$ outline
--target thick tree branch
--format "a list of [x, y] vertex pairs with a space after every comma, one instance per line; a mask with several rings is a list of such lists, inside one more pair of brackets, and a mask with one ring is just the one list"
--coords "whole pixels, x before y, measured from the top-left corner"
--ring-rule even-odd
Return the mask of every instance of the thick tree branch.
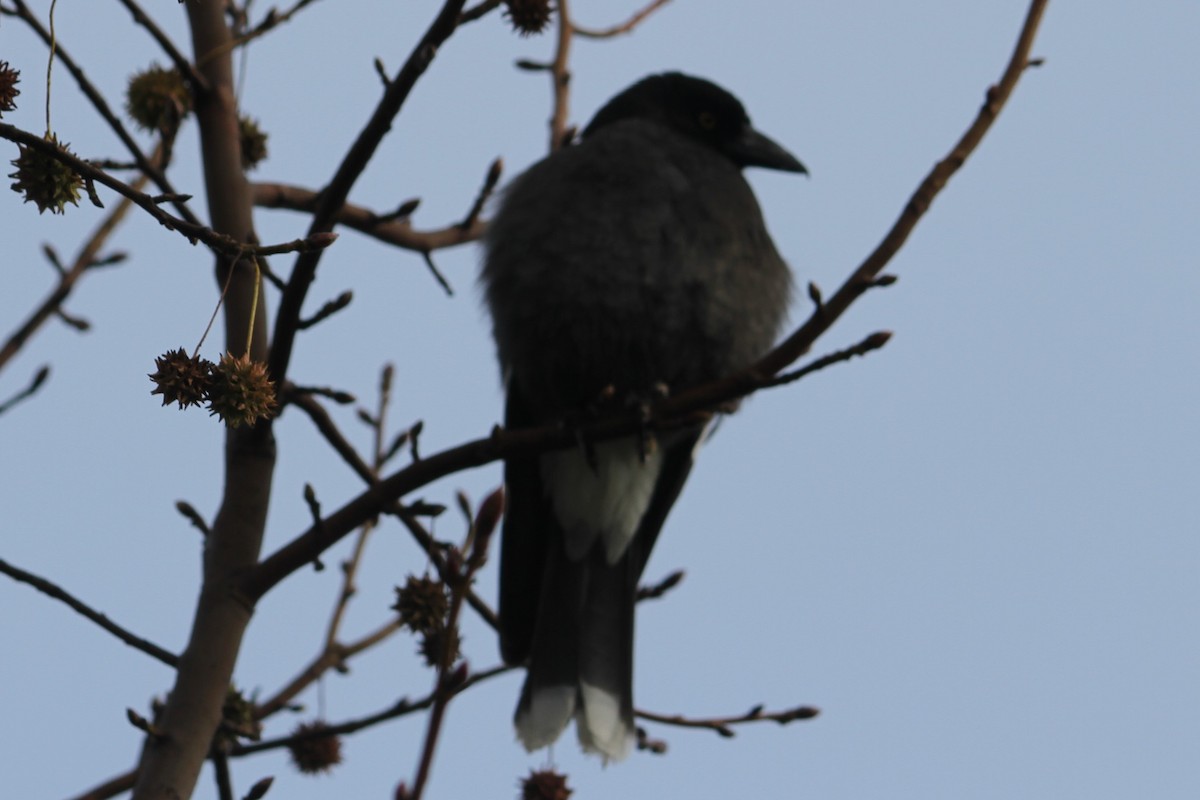
[[[191, 796], [222, 719], [222, 712], [243, 637], [253, 609], [236, 590], [239, 575], [251, 569], [259, 557], [268, 509], [276, 451], [270, 425], [229, 429], [226, 433], [225, 481], [220, 506], [205, 542], [202, 585], [188, 642], [180, 658], [175, 680], [157, 724], [162, 735], [146, 738], [132, 800], [172, 800]], [[208, 209], [214, 230], [239, 242], [257, 242], [253, 226], [251, 194], [243, 171], [238, 116], [230, 51], [231, 32], [225, 20], [223, 2], [186, 3], [194, 57], [210, 89], [195, 98]], [[215, 266], [217, 285], [226, 286], [223, 305], [227, 352], [264, 362], [267, 352], [266, 310], [260, 287], [260, 271], [240, 251], [233, 258], [217, 255]]]

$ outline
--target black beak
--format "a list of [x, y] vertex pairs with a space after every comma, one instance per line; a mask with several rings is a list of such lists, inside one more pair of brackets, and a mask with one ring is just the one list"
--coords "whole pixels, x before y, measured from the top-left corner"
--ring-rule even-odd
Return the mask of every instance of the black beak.
[[773, 140], [746, 124], [738, 137], [724, 146], [723, 151], [740, 167], [756, 166], [781, 171], [808, 174], [806, 167], [793, 155]]

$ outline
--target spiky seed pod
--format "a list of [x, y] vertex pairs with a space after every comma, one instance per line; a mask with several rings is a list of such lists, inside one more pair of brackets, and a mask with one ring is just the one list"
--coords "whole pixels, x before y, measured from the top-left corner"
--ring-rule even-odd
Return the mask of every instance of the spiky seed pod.
[[311, 775], [329, 771], [342, 761], [340, 738], [336, 735], [310, 737], [306, 735], [328, 730], [328, 726], [325, 722], [319, 720], [299, 725], [292, 733], [292, 737], [304, 737], [290, 743], [288, 747], [293, 763], [300, 772]]
[[177, 70], [163, 68], [155, 64], [146, 70], [135, 74], [129, 81], [126, 97], [126, 110], [130, 117], [142, 128], [148, 131], [173, 131], [192, 110], [192, 96], [183, 78]]
[[222, 720], [223, 726], [219, 735], [223, 735], [233, 741], [239, 737], [257, 739], [261, 733], [262, 726], [255, 717], [254, 704], [244, 696], [242, 692], [233, 686], [229, 686], [222, 708]]
[[445, 622], [448, 611], [448, 599], [444, 584], [439, 580], [426, 576], [409, 575], [404, 587], [396, 587], [396, 601], [391, 608], [398, 612], [402, 623], [416, 634], [442, 627]]
[[164, 406], [172, 402], [177, 402], [180, 409], [203, 403], [210, 385], [213, 364], [206, 359], [189, 356], [183, 348], [164, 353], [155, 359], [156, 371], [148, 375], [156, 387], [150, 394], [161, 394], [163, 398], [162, 402]]
[[457, 629], [450, 630], [444, 625], [424, 630], [418, 649], [427, 666], [438, 667], [441, 663], [444, 647], [448, 644], [450, 648], [446, 663], [453, 664], [460, 658], [462, 638]]
[[5, 112], [16, 109], [15, 99], [20, 93], [16, 86], [20, 79], [20, 71], [11, 68], [7, 61], [0, 60], [0, 116]]
[[237, 427], [243, 424], [252, 424], [271, 415], [277, 406], [275, 390], [269, 378], [264, 364], [250, 360], [248, 354], [236, 358], [227, 352], [213, 369], [207, 400], [211, 415], [218, 415], [228, 427]]
[[530, 775], [521, 781], [521, 800], [567, 800], [574, 791], [567, 786], [566, 776], [549, 769], [535, 771], [531, 770]]
[[520, 35], [525, 36], [541, 33], [548, 25], [551, 15], [551, 8], [549, 0], [503, 0], [506, 7], [505, 15], [509, 20], [513, 27]]
[[267, 140], [269, 135], [259, 127], [258, 121], [248, 116], [239, 116], [239, 129], [241, 148], [241, 160], [243, 169], [248, 171], [253, 169], [262, 161], [268, 157]]
[[[10, 163], [18, 168], [16, 172], [9, 174], [16, 182], [11, 185], [12, 190], [24, 195], [24, 202], [35, 202], [41, 214], [48, 210], [54, 213], [63, 214], [66, 202], [78, 205], [83, 179], [70, 167], [53, 157], [23, 145], [19, 145], [19, 157]], [[61, 151], [69, 153], [69, 145], [60, 144], [54, 134], [47, 134], [44, 140]]]

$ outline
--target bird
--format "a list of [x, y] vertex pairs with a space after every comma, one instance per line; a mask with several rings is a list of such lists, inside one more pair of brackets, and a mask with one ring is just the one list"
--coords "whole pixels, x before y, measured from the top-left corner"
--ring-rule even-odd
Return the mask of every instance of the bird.
[[[791, 271], [776, 250], [742, 168], [753, 167], [808, 174], [802, 162], [752, 126], [743, 105], [731, 93], [706, 79], [670, 71], [641, 79], [603, 105], [573, 144], [561, 147], [504, 187], [486, 231], [480, 279], [505, 388], [505, 428], [512, 429], [576, 420], [614, 403], [640, 402], [711, 381], [748, 366], [770, 349], [785, 318], [792, 288]], [[581, 748], [612, 762], [627, 756], [635, 738], [633, 695], [634, 608], [638, 582], [666, 516], [682, 489], [706, 429], [695, 425], [648, 438], [639, 434], [536, 455], [509, 456], [504, 464], [505, 514], [501, 535], [498, 618], [501, 655], [506, 663], [528, 668], [514, 718], [517, 737], [530, 753], [553, 744], [574, 717]]]

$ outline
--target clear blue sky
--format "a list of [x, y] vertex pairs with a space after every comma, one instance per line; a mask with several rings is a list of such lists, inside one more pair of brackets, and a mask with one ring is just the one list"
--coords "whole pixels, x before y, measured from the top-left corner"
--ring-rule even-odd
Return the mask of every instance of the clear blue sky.
[[[658, 712], [715, 715], [812, 703], [824, 711], [814, 722], [741, 728], [736, 738], [650, 725], [671, 751], [603, 769], [565, 737], [553, 753], [582, 798], [790, 796], [834, 799], [1193, 798], [1200, 795], [1200, 457], [1200, 273], [1197, 255], [1198, 4], [1054, 1], [1034, 50], [1046, 65], [1027, 74], [1001, 119], [892, 264], [900, 282], [861, 301], [819, 345], [836, 350], [879, 328], [896, 332], [886, 350], [751, 400], [707, 449], [647, 568], [651, 579], [682, 567], [688, 578], [668, 599], [640, 609], [636, 685], [638, 705]], [[808, 164], [812, 178], [751, 172], [778, 246], [799, 278], [831, 290], [880, 239], [918, 181], [964, 130], [1007, 59], [1026, 3], [743, 3], [677, 0], [627, 38], [575, 44], [572, 120], [583, 124], [605, 99], [643, 74], [673, 67], [713, 78], [741, 96], [756, 124]], [[94, 324], [86, 336], [52, 323], [0, 377], [0, 398], [14, 394], [43, 362], [54, 374], [37, 398], [0, 418], [1, 557], [55, 580], [125, 625], [175, 651], [183, 646], [196, 596], [200, 538], [172, 509], [183, 498], [211, 516], [220, 490], [221, 430], [201, 413], [160, 409], [145, 376], [162, 350], [196, 343], [216, 299], [208, 255], [140, 216], [114, 242], [133, 256], [121, 267], [89, 276], [66, 307]], [[474, 278], [479, 252], [472, 246], [436, 256], [458, 293], [447, 299], [417, 258], [346, 232], [322, 264], [309, 308], [353, 287], [352, 308], [300, 338], [294, 378], [353, 390], [368, 404], [383, 361], [396, 363], [395, 424], [424, 419], [426, 453], [485, 434], [501, 415], [498, 380]], [[133, 765], [141, 736], [123, 717], [170, 687], [169, 671], [25, 586], [0, 578], [1, 772], [11, 797], [67, 797]], [[465, 213], [492, 157], [504, 156], [509, 178], [545, 152], [548, 81], [512, 68], [515, 58], [547, 58], [551, 38], [518, 39], [495, 17], [463, 30], [444, 47], [351, 199], [382, 211], [420, 195], [419, 226], [442, 226]], [[398, 67], [436, 7], [434, 3], [319, 2], [248, 53], [243, 106], [270, 132], [271, 157], [253, 177], [319, 187], [379, 94], [372, 57]], [[509, 720], [520, 680], [511, 674], [453, 703], [429, 797], [515, 796], [517, 777], [545, 761], [514, 744]], [[412, 774], [425, 719], [415, 716], [348, 739], [345, 764], [330, 778], [301, 778], [276, 755], [236, 762], [237, 788], [273, 773], [272, 798], [385, 797]], [[301, 574], [265, 599], [250, 627], [236, 681], [270, 694], [316, 652], [336, 589], [336, 570]], [[53, 283], [38, 246], [50, 240], [66, 257], [101, 215], [87, 205], [55, 218], [1, 195], [0, 321], [6, 334]], [[268, 550], [305, 528], [304, 482], [332, 509], [360, 488], [297, 412], [282, 419]], [[117, 106], [127, 74], [162, 56], [116, 4], [59, 3], [58, 35]], [[402, 635], [302, 699], [336, 722], [427, 691], [431, 682]], [[375, 540], [347, 632], [365, 632], [387, 617], [392, 587], [424, 562], [405, 534], [391, 524]], [[4, 120], [40, 131], [45, 53], [8, 17], [0, 21], [0, 57], [23, 69], [21, 108]], [[85, 157], [120, 152], [60, 71], [55, 73], [54, 127]], [[500, 481], [496, 464], [426, 488], [420, 496], [449, 504], [459, 486], [479, 500]], [[180, 137], [176, 185], [201, 197], [193, 126]], [[579, 22], [597, 26], [621, 20], [641, 2], [573, 4]], [[261, 211], [258, 232], [265, 242], [301, 235], [302, 215]], [[464, 648], [473, 667], [496, 663], [496, 643], [483, 625], [470, 624]], [[185, 45], [178, 4], [147, 3]], [[364, 448], [368, 433], [343, 409], [337, 418]], [[457, 539], [460, 522], [448, 513], [437, 533]], [[481, 594], [495, 595], [494, 564], [480, 577]], [[216, 796], [206, 771], [196, 797]]]

